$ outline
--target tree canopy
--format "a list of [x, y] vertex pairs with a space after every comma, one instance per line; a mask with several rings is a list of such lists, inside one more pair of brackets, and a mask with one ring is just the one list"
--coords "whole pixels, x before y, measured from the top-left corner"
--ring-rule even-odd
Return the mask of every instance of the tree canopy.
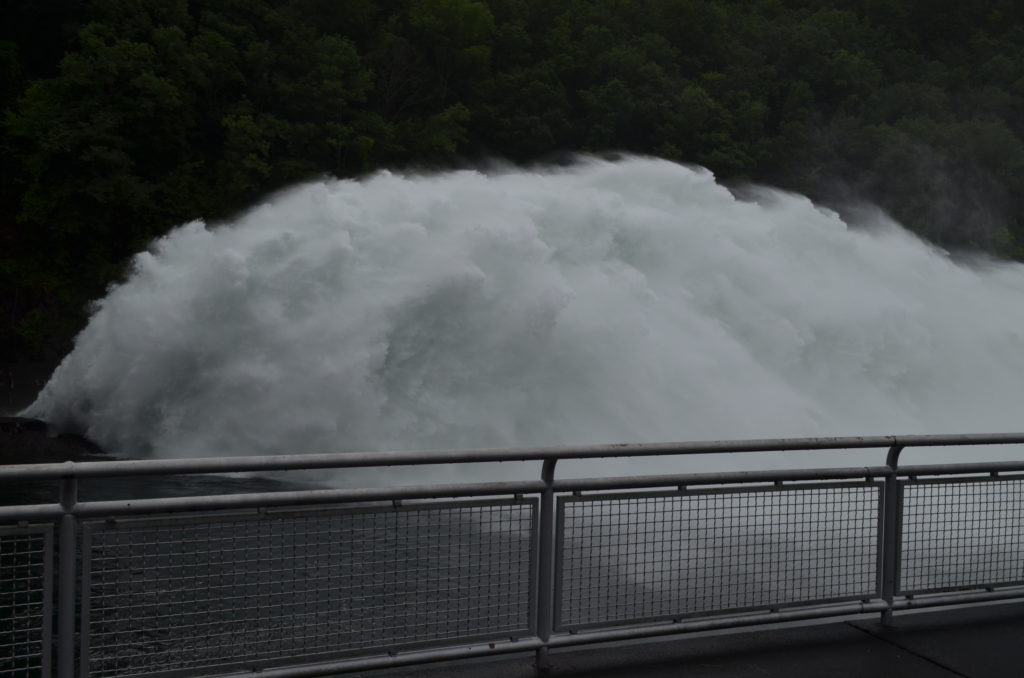
[[126, 260], [155, 237], [190, 218], [224, 219], [267, 191], [319, 175], [353, 176], [382, 167], [450, 167], [496, 157], [524, 163], [554, 158], [565, 152], [631, 151], [705, 165], [724, 181], [763, 181], [832, 201], [873, 200], [909, 227], [943, 247], [979, 249], [1005, 257], [1024, 259], [1024, 4], [1013, 0], [630, 0], [11, 0], [0, 11], [0, 93], [3, 184], [0, 197], [0, 354], [10, 359], [61, 356], [84, 321], [87, 305], [122, 275]]

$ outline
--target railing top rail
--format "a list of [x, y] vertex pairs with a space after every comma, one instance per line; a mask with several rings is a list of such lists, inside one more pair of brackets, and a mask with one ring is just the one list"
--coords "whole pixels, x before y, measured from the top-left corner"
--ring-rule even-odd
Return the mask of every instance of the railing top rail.
[[48, 463], [0, 466], [0, 480], [25, 480], [243, 472], [436, 464], [635, 457], [758, 452], [802, 451], [902, 447], [924, 447], [978, 445], [1024, 444], [1024, 432], [994, 434], [909, 435], [891, 436], [786, 438], [668, 443], [614, 444], [606, 445], [436, 451], [396, 451], [199, 458]]

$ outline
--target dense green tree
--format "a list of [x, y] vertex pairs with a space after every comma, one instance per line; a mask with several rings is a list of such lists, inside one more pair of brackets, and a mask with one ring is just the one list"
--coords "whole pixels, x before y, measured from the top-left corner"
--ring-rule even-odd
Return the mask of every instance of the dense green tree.
[[1016, 0], [633, 0], [11, 0], [0, 7], [0, 172], [0, 357], [60, 356], [83, 321], [88, 303], [121, 275], [128, 257], [171, 227], [191, 218], [223, 219], [269, 190], [324, 173], [347, 177], [384, 166], [446, 166], [494, 156], [528, 162], [576, 151], [636, 151], [707, 165], [723, 180], [756, 180], [779, 184], [841, 207], [846, 201], [873, 200], [923, 235], [948, 248], [975, 248], [1024, 260], [1024, 5]]

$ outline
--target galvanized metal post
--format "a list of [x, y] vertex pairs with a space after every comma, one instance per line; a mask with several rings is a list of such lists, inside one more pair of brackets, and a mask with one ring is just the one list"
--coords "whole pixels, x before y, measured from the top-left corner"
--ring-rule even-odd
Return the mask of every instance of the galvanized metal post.
[[881, 624], [889, 626], [892, 622], [892, 608], [897, 587], [899, 559], [899, 529], [902, 511], [901, 509], [899, 480], [897, 475], [898, 459], [903, 447], [895, 444], [889, 450], [886, 461], [889, 471], [885, 479], [883, 498], [883, 529], [881, 591], [882, 598], [888, 606], [881, 614]]
[[76, 555], [77, 520], [72, 512], [78, 500], [77, 478], [66, 477], [62, 480], [60, 494], [60, 503], [64, 513], [60, 520], [58, 579], [58, 618], [57, 622], [58, 636], [58, 678], [73, 678], [75, 666], [75, 645]]
[[552, 633], [554, 614], [554, 596], [555, 558], [554, 529], [555, 517], [553, 481], [557, 459], [544, 460], [541, 478], [545, 485], [541, 498], [540, 517], [540, 543], [536, 625], [538, 636], [543, 645], [536, 650], [535, 666], [541, 672], [551, 669], [547, 644]]

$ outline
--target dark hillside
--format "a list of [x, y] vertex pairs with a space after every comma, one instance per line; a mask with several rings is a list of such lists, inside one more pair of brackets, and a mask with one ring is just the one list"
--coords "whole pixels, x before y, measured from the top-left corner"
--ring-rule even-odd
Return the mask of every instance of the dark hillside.
[[1003, 257], [1024, 258], [1024, 4], [1013, 0], [764, 0], [753, 2], [730, 0], [240, 0], [10, 0], [0, 11], [0, 77], [3, 186], [0, 195], [0, 361], [49, 360], [64, 353], [85, 318], [87, 305], [122, 275], [129, 256], [175, 225], [194, 218], [222, 219], [275, 188], [320, 175], [353, 176], [383, 167], [447, 167], [494, 158], [530, 162], [568, 152], [632, 151], [706, 165], [725, 181], [766, 181], [830, 202], [873, 200], [917, 232], [946, 248], [980, 249]]

